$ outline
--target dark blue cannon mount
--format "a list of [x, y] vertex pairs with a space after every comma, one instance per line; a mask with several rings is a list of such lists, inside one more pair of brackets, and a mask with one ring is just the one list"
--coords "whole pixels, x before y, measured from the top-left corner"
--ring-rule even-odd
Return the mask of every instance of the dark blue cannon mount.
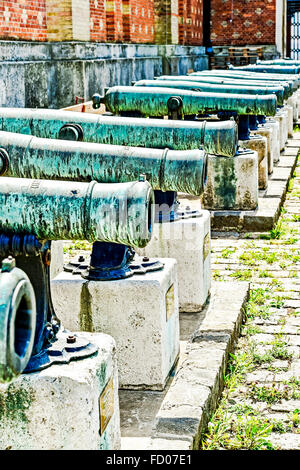
[[[35, 236], [18, 234], [6, 234], [2, 233], [0, 236], [0, 261], [7, 260], [15, 260], [15, 264], [12, 262], [12, 267], [15, 265], [26, 274], [33, 288], [36, 302], [36, 322], [33, 346], [31, 356], [23, 372], [28, 373], [44, 369], [55, 363], [68, 363], [72, 360], [76, 360], [90, 356], [96, 353], [98, 348], [85, 339], [76, 334], [70, 333], [62, 328], [60, 322], [55, 313], [52, 302], [50, 288], [51, 241], [39, 241]], [[25, 348], [24, 339], [26, 336], [26, 323], [21, 323], [17, 329], [16, 337], [14, 342], [16, 354], [22, 357]], [[6, 272], [8, 269], [6, 261], [5, 266]], [[22, 350], [19, 348], [23, 343]]]
[[90, 258], [86, 260], [84, 256], [80, 256], [71, 260], [69, 263], [64, 266], [64, 270], [73, 274], [80, 274], [84, 279], [95, 281], [110, 281], [124, 279], [132, 276], [136, 274], [142, 275], [146, 273], [163, 269], [164, 265], [158, 259], [137, 256], [132, 248], [128, 246], [116, 243], [100, 242], [94, 242], [92, 246], [92, 252]]

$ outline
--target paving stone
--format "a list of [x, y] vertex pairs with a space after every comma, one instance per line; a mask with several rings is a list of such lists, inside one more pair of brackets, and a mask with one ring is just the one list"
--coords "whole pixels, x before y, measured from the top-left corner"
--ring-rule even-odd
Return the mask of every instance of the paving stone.
[[[255, 372], [246, 375], [245, 379], [248, 384], [250, 384], [254, 382], [260, 384], [258, 385], [262, 385], [268, 383], [280, 383], [285, 381], [289, 381], [291, 378], [295, 377], [295, 372], [297, 372], [293, 369], [291, 369], [285, 372], [275, 372], [268, 370], [259, 370]], [[299, 373], [298, 371], [298, 375], [299, 377]], [[273, 362], [272, 365], [273, 367]]]
[[286, 184], [291, 175], [291, 168], [279, 167], [275, 167], [272, 174], [270, 178], [270, 182], [277, 181], [284, 181]]
[[270, 433], [272, 434], [268, 437], [268, 441], [269, 441], [274, 445], [272, 446], [276, 446], [277, 450], [299, 450], [300, 448], [300, 434], [288, 433], [284, 434], [274, 433]]
[[[283, 158], [281, 158], [277, 165], [277, 168], [285, 167], [289, 167], [290, 168], [294, 167], [295, 159], [295, 157], [293, 156], [286, 156]], [[297, 150], [298, 152], [298, 149]]]

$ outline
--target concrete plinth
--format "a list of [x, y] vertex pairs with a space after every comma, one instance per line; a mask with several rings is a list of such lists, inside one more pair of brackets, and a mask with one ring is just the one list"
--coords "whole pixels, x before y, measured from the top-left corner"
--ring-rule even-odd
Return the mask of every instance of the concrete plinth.
[[273, 140], [272, 138], [273, 146], [272, 150], [273, 158], [273, 164], [278, 162], [280, 158], [280, 126], [279, 122], [272, 118], [266, 118], [266, 123], [259, 126], [264, 127], [268, 127], [272, 128], [273, 134]]
[[29, 374], [23, 374], [10, 384], [0, 384], [1, 417], [0, 424], [0, 450], [8, 449], [17, 450], [113, 450], [120, 449], [120, 425], [117, 370], [115, 344], [114, 340], [106, 334], [83, 334], [89, 341], [98, 346], [98, 353], [89, 358], [75, 361], [65, 365], [54, 365], [42, 371]]
[[296, 122], [298, 121], [299, 115], [298, 98], [296, 94], [295, 93], [290, 97], [288, 98], [287, 103], [289, 105], [293, 107], [293, 121]]
[[268, 160], [267, 145], [267, 141], [266, 137], [261, 136], [257, 135], [251, 135], [249, 140], [245, 140], [239, 141], [239, 145], [243, 148], [249, 149], [257, 152], [258, 160], [258, 185], [259, 189], [266, 189], [268, 184]]
[[200, 210], [200, 217], [179, 220], [169, 223], [155, 224], [151, 241], [144, 249], [138, 250], [142, 255], [150, 257], [165, 257], [176, 258], [178, 265], [178, 281], [179, 303], [179, 311], [184, 312], [200, 312], [207, 300], [210, 291], [211, 281], [210, 256], [210, 213], [206, 210]]
[[288, 137], [288, 113], [282, 108], [280, 108], [277, 112], [273, 118], [274, 119], [278, 122], [279, 122], [280, 128], [280, 151], [282, 151], [285, 147], [286, 142]]
[[259, 125], [257, 130], [256, 131], [252, 131], [250, 132], [254, 135], [260, 135], [267, 138], [267, 147], [268, 167], [268, 174], [271, 174], [273, 171], [273, 130], [272, 128], [267, 126]]
[[52, 279], [58, 275], [59, 273], [63, 271], [64, 258], [63, 245], [64, 247], [63, 241], [58, 240], [60, 241], [52, 241], [51, 246], [51, 253], [50, 274], [50, 278]]
[[165, 386], [169, 374], [177, 359], [179, 351], [179, 321], [177, 267], [176, 261], [172, 259], [161, 259], [165, 266], [162, 270], [141, 275], [135, 275], [126, 279], [110, 281], [87, 281], [80, 276], [65, 272], [61, 273], [52, 281], [51, 286], [55, 311], [65, 327], [71, 330], [81, 330], [106, 333], [112, 336], [116, 342], [118, 367], [119, 371], [119, 387], [124, 388], [162, 390]]
[[288, 114], [287, 128], [288, 132], [288, 137], [292, 138], [293, 136], [293, 106], [286, 104], [284, 107]]
[[212, 155], [208, 155], [207, 182], [203, 197], [202, 204], [205, 209], [217, 211], [220, 210], [252, 210], [256, 209], [258, 202], [258, 157], [257, 152], [248, 150], [239, 152], [235, 157], [224, 157]]

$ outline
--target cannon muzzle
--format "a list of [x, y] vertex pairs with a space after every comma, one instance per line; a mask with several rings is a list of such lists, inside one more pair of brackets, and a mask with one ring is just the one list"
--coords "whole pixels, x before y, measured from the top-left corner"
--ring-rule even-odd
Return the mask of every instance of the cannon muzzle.
[[27, 275], [20, 269], [15, 267], [15, 260], [11, 257], [2, 260], [0, 271], [0, 383], [9, 382], [23, 372], [27, 365], [31, 355], [34, 343], [36, 323], [36, 303], [34, 291]]
[[0, 233], [34, 235], [40, 240], [87, 240], [91, 242], [99, 241], [117, 243], [133, 247], [145, 247], [151, 238], [154, 219], [154, 193], [149, 183], [145, 181], [115, 184], [99, 184], [93, 180], [91, 183], [65, 182], [12, 178], [2, 177], [0, 181]]

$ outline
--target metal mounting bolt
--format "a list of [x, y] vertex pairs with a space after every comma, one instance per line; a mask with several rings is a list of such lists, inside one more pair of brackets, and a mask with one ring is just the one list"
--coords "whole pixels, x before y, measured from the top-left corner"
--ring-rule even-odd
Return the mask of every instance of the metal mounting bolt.
[[68, 344], [72, 344], [76, 342], [76, 339], [75, 335], [70, 335], [66, 338], [68, 339], [66, 340]]

